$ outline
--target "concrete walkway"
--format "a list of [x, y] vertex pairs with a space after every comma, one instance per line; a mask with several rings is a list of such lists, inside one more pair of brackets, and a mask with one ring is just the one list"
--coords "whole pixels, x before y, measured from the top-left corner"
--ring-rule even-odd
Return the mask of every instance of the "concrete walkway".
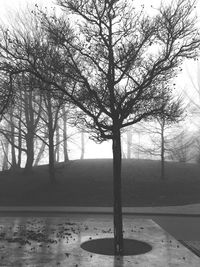
[[[0, 217], [1, 235], [0, 258], [0, 266], [8, 267], [12, 266], [17, 267], [37, 266], [38, 267], [53, 267], [57, 266], [62, 267], [89, 267], [148, 267], [170, 267], [174, 266], [179, 267], [200, 267], [200, 258], [194, 254], [152, 220], [151, 219], [135, 218], [132, 216], [124, 216], [124, 227], [126, 230], [124, 234], [124, 239], [127, 240], [124, 247], [127, 254], [124, 257], [114, 256], [112, 243], [108, 240], [113, 240], [113, 216], [108, 214], [89, 214], [63, 214], [63, 216], [37, 217]], [[148, 243], [141, 246], [136, 245], [138, 241]], [[99, 244], [99, 239], [107, 241], [102, 248], [101, 241]], [[141, 248], [145, 248], [145, 251], [141, 254]], [[136, 242], [130, 244], [130, 240]]]
[[[56, 206], [3, 206], [1, 207], [0, 208], [0, 212], [42, 212], [65, 213], [104, 213], [108, 214], [112, 213], [112, 207], [88, 207]], [[124, 214], [153, 215], [165, 215], [176, 216], [174, 215], [183, 216], [200, 216], [200, 204], [192, 204], [188, 205], [179, 206], [157, 207], [125, 207], [123, 208], [123, 212]]]

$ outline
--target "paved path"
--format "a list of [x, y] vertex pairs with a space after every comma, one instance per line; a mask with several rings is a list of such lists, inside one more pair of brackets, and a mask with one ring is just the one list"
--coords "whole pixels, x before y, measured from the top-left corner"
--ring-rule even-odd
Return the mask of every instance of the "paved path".
[[[188, 205], [179, 206], [159, 207], [125, 207], [123, 208], [123, 212], [124, 214], [153, 215], [167, 215], [171, 216], [175, 215], [182, 216], [200, 216], [200, 204], [192, 204]], [[5, 207], [0, 207], [0, 212], [50, 212], [57, 213], [55, 212], [61, 213], [59, 212], [70, 213], [112, 213], [112, 207], [77, 207], [68, 206], [70, 207], [65, 206], [61, 207], [62, 206], [7, 206]]]
[[[76, 267], [86, 267], [90, 266], [105, 267], [162, 267], [178, 266], [181, 267], [200, 267], [200, 258], [195, 255], [166, 232], [158, 225], [150, 219], [137, 218], [133, 215], [124, 216], [124, 225], [126, 228], [124, 235], [129, 240], [136, 240], [146, 242], [151, 245], [151, 249], [148, 253], [142, 254], [132, 255], [124, 257], [116, 257], [91, 252], [97, 249], [102, 249], [101, 244], [98, 247], [96, 239], [103, 238], [113, 238], [112, 218], [111, 214], [72, 214], [65, 214], [60, 217], [56, 216], [52, 217], [0, 217], [1, 238], [0, 255], [1, 260], [0, 265], [5, 267], [12, 266], [19, 267], [32, 266], [53, 267], [57, 266], [64, 267]], [[88, 250], [83, 249], [83, 245], [88, 244], [89, 241], [96, 245], [88, 247]], [[110, 248], [107, 244], [103, 248], [108, 248], [110, 252]], [[126, 247], [125, 251], [130, 251], [130, 247]], [[138, 246], [130, 246], [133, 249]]]
[[[173, 236], [178, 240], [185, 246], [198, 256], [200, 256], [200, 227], [199, 229], [200, 221], [200, 204], [193, 204], [189, 205], [180, 206], [158, 207], [123, 207], [123, 214], [131, 214], [136, 216], [140, 216], [148, 217], [152, 219]], [[29, 207], [31, 206], [24, 207], [24, 206], [0, 207], [0, 215], [5, 213], [11, 215], [20, 213], [24, 215], [28, 213], [41, 213], [43, 216], [43, 213], [51, 215], [52, 213], [58, 215], [65, 213], [80, 213], [84, 214], [89, 213], [99, 214], [103, 213], [110, 214], [112, 213], [112, 207], [58, 207], [54, 206], [50, 207], [44, 206], [40, 207], [36, 206]]]

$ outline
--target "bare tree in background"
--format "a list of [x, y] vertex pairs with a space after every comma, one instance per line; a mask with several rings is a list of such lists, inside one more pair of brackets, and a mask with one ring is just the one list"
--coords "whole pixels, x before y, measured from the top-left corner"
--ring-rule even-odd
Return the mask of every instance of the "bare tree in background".
[[3, 153], [2, 160], [2, 171], [4, 171], [9, 169], [9, 165], [11, 165], [8, 158], [9, 150], [9, 143], [7, 139], [5, 138], [1, 138], [4, 140], [1, 140], [1, 144]]
[[193, 149], [195, 144], [195, 140], [194, 136], [187, 132], [187, 130], [182, 130], [181, 132], [174, 137], [171, 143], [171, 147], [169, 149], [170, 158], [173, 160], [178, 161], [182, 163], [185, 163], [190, 161], [194, 159], [195, 157], [195, 153]]
[[176, 99], [169, 98], [166, 106], [163, 105], [163, 109], [161, 113], [156, 116], [155, 117], [155, 122], [152, 126], [152, 123], [143, 127], [143, 131], [150, 136], [151, 140], [151, 144], [149, 148], [145, 147], [139, 147], [139, 148], [143, 153], [145, 152], [150, 154], [154, 156], [160, 156], [161, 164], [161, 171], [160, 176], [161, 180], [165, 180], [165, 152], [171, 150], [169, 147], [173, 140], [175, 135], [170, 131], [174, 125], [181, 121], [183, 118], [183, 113], [184, 111], [181, 97], [175, 100]]
[[83, 130], [81, 132], [81, 154], [80, 158], [81, 160], [84, 159], [85, 153], [85, 134]]
[[55, 166], [56, 158], [55, 159], [56, 146], [60, 143], [60, 139], [57, 144], [55, 140], [54, 141], [56, 134], [56, 130], [59, 126], [58, 122], [61, 115], [61, 112], [63, 104], [63, 99], [61, 98], [56, 99], [51, 93], [51, 90], [46, 89], [42, 87], [46, 87], [47, 85], [41, 82], [41, 86], [42, 96], [43, 101], [42, 102], [43, 106], [40, 115], [40, 122], [43, 126], [42, 128], [41, 126], [40, 134], [37, 134], [37, 137], [44, 143], [45, 143], [48, 148], [49, 152], [49, 177], [51, 182], [53, 183], [56, 181], [55, 176]]
[[[185, 87], [185, 93], [187, 97], [189, 100], [190, 105], [189, 106], [189, 110], [191, 114], [195, 116], [200, 117], [200, 65], [199, 60], [197, 60], [193, 63], [196, 63], [195, 69], [192, 69], [193, 73], [191, 73], [188, 69], [187, 73], [189, 77], [189, 79], [191, 83], [189, 86], [188, 84], [186, 89]], [[192, 96], [190, 95], [190, 91], [192, 92]], [[190, 89], [193, 88], [194, 90], [194, 91]], [[195, 77], [194, 74], [194, 73], [196, 73]], [[196, 118], [195, 120], [194, 124], [196, 121]], [[197, 125], [198, 123], [198, 122], [196, 123]], [[186, 90], [189, 89], [188, 91]], [[196, 72], [195, 70], [196, 68]]]
[[55, 156], [54, 155], [55, 159], [55, 162], [58, 163], [59, 163], [60, 159], [60, 142], [61, 144], [60, 137], [60, 126], [59, 119], [58, 119], [55, 132], [56, 134], [55, 148], [54, 152]]
[[200, 164], [200, 133], [198, 130], [197, 134], [198, 135], [194, 137], [194, 143], [195, 155], [194, 160], [195, 158], [196, 163]]
[[[5, 33], [4, 40], [0, 45], [2, 57], [9, 58], [13, 69], [27, 69], [48, 84], [53, 85], [55, 91], [62, 92], [69, 101], [78, 107], [80, 111], [77, 115], [81, 123], [91, 131], [98, 141], [113, 139], [113, 167], [114, 221], [114, 241], [115, 255], [123, 255], [123, 233], [121, 187], [121, 128], [137, 123], [142, 120], [152, 119], [162, 112], [171, 93], [166, 86], [164, 92], [157, 86], [162, 82], [168, 83], [177, 73], [180, 65], [185, 57], [194, 58], [200, 43], [199, 36], [195, 27], [195, 19], [192, 14], [196, 1], [177, 0], [166, 6], [162, 4], [154, 17], [147, 16], [143, 11], [139, 12], [125, 1], [111, 0], [100, 1], [70, 0], [59, 0], [58, 3], [62, 8], [64, 15], [60, 17], [52, 16], [47, 16], [45, 12], [41, 14], [42, 20], [41, 24], [47, 35], [42, 40], [30, 35], [19, 38], [17, 34], [8, 35], [12, 42], [11, 46]], [[69, 13], [76, 15], [74, 21], [78, 16], [79, 22], [71, 24], [67, 18]], [[15, 64], [14, 58], [19, 60], [22, 64]], [[4, 63], [0, 64], [5, 67]]]
[[34, 166], [38, 166], [45, 153], [46, 143], [47, 137], [47, 133], [46, 136], [43, 137], [44, 141], [44, 142], [40, 140], [36, 139], [36, 147], [39, 147], [38, 151], [35, 158], [34, 165]]
[[2, 119], [2, 115], [6, 113], [8, 107], [9, 107], [11, 103], [12, 105], [13, 97], [12, 78], [12, 75], [10, 73], [6, 73], [4, 71], [0, 72], [0, 88], [1, 86], [0, 93], [0, 119]]
[[[2, 119], [3, 115], [8, 112], [8, 108], [11, 107], [13, 100], [13, 93], [12, 78], [12, 74], [9, 72], [5, 72], [4, 70], [0, 72], [0, 122]], [[8, 139], [7, 141], [4, 137], [4, 142], [1, 141], [1, 143], [3, 155], [2, 170], [6, 170], [10, 167], [8, 167], [8, 163], [12, 166], [11, 162], [9, 162], [8, 157], [8, 150], [9, 146]], [[13, 162], [15, 159], [16, 158], [13, 158]]]
[[129, 130], [127, 132], [127, 159], [130, 159], [131, 158], [131, 154], [132, 148], [131, 150], [132, 145], [132, 141], [133, 135], [132, 137], [132, 132], [133, 131]]
[[194, 132], [196, 127], [196, 134], [194, 134], [193, 140], [193, 144], [195, 148], [196, 152], [196, 162], [200, 163], [200, 65], [199, 58], [193, 62], [194, 66], [192, 69], [192, 73], [188, 68], [187, 70], [187, 74], [189, 77], [189, 83], [185, 85], [184, 91], [188, 101], [189, 101], [188, 107], [188, 113], [190, 117], [190, 124], [193, 125], [194, 130]]
[[21, 167], [22, 152], [26, 153], [25, 171], [30, 171], [32, 167], [34, 159], [34, 148], [35, 136], [37, 131], [38, 123], [40, 118], [41, 104], [41, 97], [37, 93], [37, 84], [36, 78], [27, 73], [26, 74], [22, 73], [23, 74], [19, 74], [14, 78], [13, 76], [13, 86], [15, 93], [15, 101], [14, 105], [9, 108], [8, 114], [3, 117], [9, 127], [1, 127], [0, 131], [8, 141], [11, 145], [12, 168], [16, 169]]
[[68, 140], [67, 125], [68, 115], [67, 117], [68, 111], [65, 106], [64, 104], [62, 110], [63, 127], [63, 147], [64, 159], [64, 163], [68, 163], [69, 159], [68, 150]]

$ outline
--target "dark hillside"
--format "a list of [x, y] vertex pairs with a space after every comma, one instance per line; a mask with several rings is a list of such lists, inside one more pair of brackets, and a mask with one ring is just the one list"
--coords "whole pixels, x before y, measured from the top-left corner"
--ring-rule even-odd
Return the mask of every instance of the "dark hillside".
[[[34, 168], [30, 174], [25, 174], [22, 170], [18, 172], [5, 172], [0, 174], [0, 205], [40, 205], [93, 206], [112, 206], [112, 159], [94, 159], [92, 160], [79, 160], [71, 161], [67, 166], [60, 162], [56, 167], [56, 172], [57, 184], [51, 185], [48, 179], [48, 175], [47, 166], [41, 166]], [[123, 169], [122, 173], [123, 181], [123, 206], [179, 205], [200, 202], [200, 166], [195, 164], [185, 164], [170, 162], [166, 162], [166, 181], [160, 181], [160, 161], [144, 160], [132, 160], [123, 160]]]

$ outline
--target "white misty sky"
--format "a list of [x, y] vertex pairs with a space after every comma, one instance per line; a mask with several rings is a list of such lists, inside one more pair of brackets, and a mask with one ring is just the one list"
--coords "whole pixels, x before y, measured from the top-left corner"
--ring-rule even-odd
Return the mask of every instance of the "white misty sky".
[[[27, 5], [34, 5], [35, 3], [39, 4], [43, 6], [53, 6], [56, 2], [56, 0], [0, 0], [0, 15], [3, 16], [3, 17], [8, 15], [9, 17], [9, 13], [14, 12], [17, 10], [19, 11], [19, 10]], [[143, 4], [145, 4], [145, 9], [152, 13], [153, 11], [152, 7], [155, 8], [159, 7], [161, 0], [153, 0], [149, 1], [143, 0], [127, 0], [130, 2], [134, 5], [139, 6]], [[200, 14], [200, 0], [197, 0], [197, 13]], [[171, 0], [164, 0], [164, 2], [171, 2]]]
[[[19, 12], [24, 9], [27, 5], [31, 6], [37, 3], [41, 6], [46, 7], [44, 6], [52, 7], [56, 2], [56, 0], [0, 0], [0, 20], [7, 21], [13, 21], [14, 17], [16, 11]], [[87, 147], [85, 153], [85, 158], [108, 158], [112, 157], [112, 151], [111, 142], [105, 142], [100, 145], [96, 144], [92, 141], [87, 141]], [[180, 91], [185, 87], [189, 86], [191, 92], [191, 83], [187, 75], [187, 71], [190, 70], [190, 74], [194, 77], [195, 81], [197, 78], [195, 71], [191, 71], [194, 69], [194, 63], [190, 61], [184, 64], [185, 66], [182, 73], [177, 81], [178, 86]], [[151, 7], [155, 8], [159, 6], [161, 0], [153, 0], [149, 1], [145, 0], [127, 0], [138, 6], [145, 3], [145, 9], [151, 12], [151, 13], [156, 11]], [[73, 152], [73, 158], [80, 158], [80, 150], [75, 147], [71, 147], [71, 151]], [[197, 1], [197, 7], [196, 11], [200, 20], [200, 0]], [[165, 2], [171, 2], [171, 0], [165, 0]], [[77, 153], [75, 152], [77, 149]]]

